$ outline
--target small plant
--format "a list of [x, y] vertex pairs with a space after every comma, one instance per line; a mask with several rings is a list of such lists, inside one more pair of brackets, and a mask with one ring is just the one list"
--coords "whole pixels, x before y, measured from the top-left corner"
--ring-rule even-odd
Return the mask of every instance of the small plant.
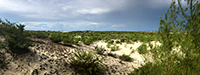
[[127, 47], [127, 44], [125, 44], [124, 47]]
[[120, 41], [116, 41], [116, 44], [121, 44], [121, 42]]
[[113, 44], [115, 42], [112, 40], [107, 43], [109, 44]]
[[146, 44], [143, 44], [139, 46], [138, 49], [139, 54], [143, 54], [148, 53], [147, 47]]
[[122, 56], [119, 56], [120, 59], [124, 61], [132, 61], [132, 58], [128, 55], [123, 54]]
[[116, 46], [117, 51], [119, 48], [119, 46]]
[[113, 45], [115, 46], [111, 47], [111, 51], [115, 51], [119, 49], [119, 46]]
[[109, 56], [116, 58], [117, 58], [117, 55], [112, 53], [108, 53], [108, 57]]
[[131, 52], [132, 53], [134, 53], [135, 52], [134, 48]]
[[115, 51], [117, 49], [115, 47], [111, 47], [111, 51]]
[[132, 47], [129, 48], [132, 49]]
[[71, 67], [73, 67], [75, 71], [81, 74], [82, 75], [101, 75], [103, 72], [104, 74], [105, 68], [101, 66], [103, 65], [101, 64], [104, 59], [105, 59], [104, 57], [100, 59], [100, 58], [96, 56], [90, 51], [91, 52], [87, 52], [83, 50], [81, 51], [83, 52], [77, 51], [79, 52], [75, 53], [74, 54], [75, 57], [70, 58], [71, 60], [70, 65], [71, 63]]
[[110, 48], [111, 45], [109, 44], [105, 45], [108, 47], [106, 48]]
[[102, 47], [95, 46], [95, 50], [96, 50], [98, 54], [103, 55], [106, 50], [107, 49], [105, 49], [101, 46]]

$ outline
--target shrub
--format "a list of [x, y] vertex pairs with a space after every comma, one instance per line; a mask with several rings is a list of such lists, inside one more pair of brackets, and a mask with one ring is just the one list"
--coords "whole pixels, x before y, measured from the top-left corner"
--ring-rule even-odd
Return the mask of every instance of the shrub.
[[1, 34], [5, 37], [5, 40], [8, 44], [9, 50], [14, 53], [18, 54], [22, 54], [30, 52], [31, 51], [27, 48], [30, 46], [32, 46], [32, 42], [31, 40], [26, 37], [28, 36], [24, 33], [24, 29], [25, 25], [14, 23], [12, 23], [6, 19], [6, 22], [5, 22], [0, 19], [0, 27], [1, 31], [0, 29]]
[[111, 40], [107, 43], [109, 44], [113, 44], [114, 42], [115, 41]]
[[110, 48], [111, 45], [109, 44], [105, 45], [108, 47], [106, 48]]
[[134, 48], [131, 52], [132, 53], [134, 53], [135, 52]]
[[126, 40], [124, 37], [122, 40], [121, 38], [121, 42], [125, 42]]
[[105, 49], [101, 46], [102, 47], [95, 46], [95, 50], [96, 50], [98, 54], [103, 55], [106, 50], [107, 49]]
[[41, 39], [48, 38], [49, 35], [47, 33], [43, 32], [37, 32], [32, 35], [34, 35], [38, 38], [43, 38]]
[[143, 44], [138, 47], [138, 52], [139, 54], [143, 54], [148, 53], [148, 52], [146, 44]]
[[73, 66], [74, 70], [82, 75], [100, 75], [104, 73], [105, 69], [106, 68], [102, 67], [102, 60], [106, 59], [105, 58], [101, 58], [101, 59], [93, 54], [91, 51], [87, 53], [86, 51], [82, 50], [82, 52], [78, 51], [79, 52], [75, 53], [74, 54], [75, 57], [70, 58], [71, 62], [70, 63], [72, 68]]
[[119, 56], [120, 59], [124, 61], [132, 61], [132, 58], [128, 55], [123, 54], [122, 56]]
[[135, 70], [127, 74], [130, 75], [163, 75], [163, 72], [165, 72], [162, 66], [162, 65], [159, 64], [155, 65], [149, 62], [149, 63], [144, 64], [146, 65], [142, 65], [142, 67], [136, 68], [133, 69]]
[[50, 39], [51, 41], [57, 43], [62, 41], [61, 36], [59, 33], [52, 33]]
[[85, 39], [83, 42], [84, 44], [89, 45], [93, 43], [92, 40], [88, 39]]
[[115, 57], [113, 58], [118, 58], [118, 56], [117, 55], [112, 53], [108, 53], [108, 56]]
[[132, 49], [132, 47], [129, 48]]
[[113, 45], [115, 46], [111, 47], [111, 51], [114, 51], [119, 49], [119, 46]]
[[121, 44], [121, 42], [120, 41], [116, 41], [116, 44]]

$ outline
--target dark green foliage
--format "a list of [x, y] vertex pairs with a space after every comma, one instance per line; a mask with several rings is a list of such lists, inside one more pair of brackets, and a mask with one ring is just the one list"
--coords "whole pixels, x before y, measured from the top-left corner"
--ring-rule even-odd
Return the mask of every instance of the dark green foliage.
[[163, 65], [157, 64], [158, 65], [153, 65], [153, 64], [149, 62], [149, 63], [144, 64], [146, 65], [142, 65], [142, 67], [137, 68], [139, 69], [135, 68], [133, 69], [135, 70], [127, 74], [130, 75], [164, 75], [164, 71], [165, 72], [162, 66]]
[[109, 44], [105, 45], [108, 47], [106, 48], [110, 48], [111, 45]]
[[111, 40], [107, 43], [109, 44], [113, 44], [114, 42], [115, 41]]
[[[8, 62], [6, 60], [5, 62], [6, 58], [4, 54], [5, 53], [0, 52], [0, 68], [4, 68], [7, 67]], [[0, 41], [0, 50], [6, 47], [7, 43], [5, 42]]]
[[6, 20], [6, 22], [5, 22], [0, 19], [0, 24], [1, 28], [0, 28], [1, 30], [0, 31], [3, 33], [1, 33], [5, 38], [5, 40], [8, 44], [8, 46], [11, 52], [19, 54], [21, 54], [26, 53], [31, 51], [27, 48], [30, 46], [32, 46], [32, 41], [29, 39], [27, 39], [27, 35], [24, 33], [24, 29], [25, 25], [14, 23], [10, 23], [10, 21]]
[[78, 51], [79, 52], [75, 53], [74, 54], [75, 57], [72, 57], [71, 60], [71, 67], [73, 67], [75, 71], [81, 74], [82, 75], [102, 75], [105, 71], [105, 69], [102, 65], [102, 60], [104, 60], [104, 58], [101, 58], [101, 59], [93, 54], [91, 51], [87, 53], [86, 51], [82, 50], [82, 52]]
[[96, 50], [98, 54], [103, 55], [106, 50], [107, 49], [105, 49], [101, 46], [102, 47], [95, 46], [95, 50]]
[[122, 37], [121, 42], [125, 42], [126, 40], [127, 39], [123, 38]]
[[120, 59], [124, 61], [132, 61], [133, 59], [128, 55], [123, 54], [122, 56], [119, 56]]
[[52, 36], [50, 38], [52, 42], [53, 42], [57, 43], [62, 41], [61, 36], [61, 34], [59, 33], [53, 33], [49, 36]]
[[119, 41], [116, 41], [116, 44], [123, 44]]
[[144, 54], [148, 53], [147, 47], [146, 44], [143, 44], [139, 46], [138, 49], [138, 53], [140, 54]]
[[42, 38], [42, 39], [50, 37], [49, 36], [49, 34], [45, 32], [38, 32], [40, 31], [33, 33], [31, 35], [37, 38]]
[[113, 45], [115, 46], [111, 47], [111, 51], [115, 51], [119, 49], [119, 46]]
[[83, 43], [87, 45], [89, 45], [93, 43], [94, 42], [90, 39], [87, 39], [83, 40]]
[[115, 57], [113, 58], [118, 58], [118, 56], [117, 55], [112, 53], [108, 53], [108, 56]]

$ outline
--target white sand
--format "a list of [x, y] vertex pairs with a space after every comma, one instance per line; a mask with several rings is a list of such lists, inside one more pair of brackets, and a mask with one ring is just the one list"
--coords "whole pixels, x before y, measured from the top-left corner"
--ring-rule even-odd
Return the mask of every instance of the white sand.
[[[136, 59], [134, 60], [141, 62], [139, 63], [144, 63], [144, 59], [143, 59], [142, 55], [137, 52], [137, 48], [142, 44], [144, 43], [137, 41], [138, 42], [134, 42], [134, 44], [128, 44], [124, 43], [120, 44], [115, 44], [120, 47], [119, 48], [119, 49], [115, 51], [109, 51], [112, 49], [108, 48], [107, 49], [107, 45], [106, 47], [107, 43], [103, 41], [99, 41], [97, 42], [96, 42], [92, 45], [94, 46], [98, 46], [96, 45], [101, 46], [112, 53], [114, 53], [118, 55], [124, 55], [122, 54], [129, 55], [130, 55], [131, 58]], [[153, 41], [150, 43], [154, 45], [152, 46], [155, 47], [155, 45], [159, 45], [160, 47], [161, 43]], [[136, 50], [132, 53], [131, 53], [133, 49], [134, 50]], [[115, 45], [111, 45], [111, 47], [113, 46]], [[132, 47], [132, 49], [129, 48]], [[148, 47], [148, 44], [147, 45]]]

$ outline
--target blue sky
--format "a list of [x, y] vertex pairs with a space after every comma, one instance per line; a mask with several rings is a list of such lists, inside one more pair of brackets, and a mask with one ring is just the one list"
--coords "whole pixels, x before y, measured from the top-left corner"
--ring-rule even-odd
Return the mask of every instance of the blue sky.
[[165, 13], [168, 9], [172, 0], [0, 0], [0, 18], [3, 19], [5, 18], [12, 22], [18, 22], [26, 25], [25, 29], [28, 30], [47, 30], [56, 31], [60, 30], [61, 31], [72, 31], [83, 30], [104, 31], [154, 31], [158, 30], [160, 17], [162, 12], [164, 12]]

